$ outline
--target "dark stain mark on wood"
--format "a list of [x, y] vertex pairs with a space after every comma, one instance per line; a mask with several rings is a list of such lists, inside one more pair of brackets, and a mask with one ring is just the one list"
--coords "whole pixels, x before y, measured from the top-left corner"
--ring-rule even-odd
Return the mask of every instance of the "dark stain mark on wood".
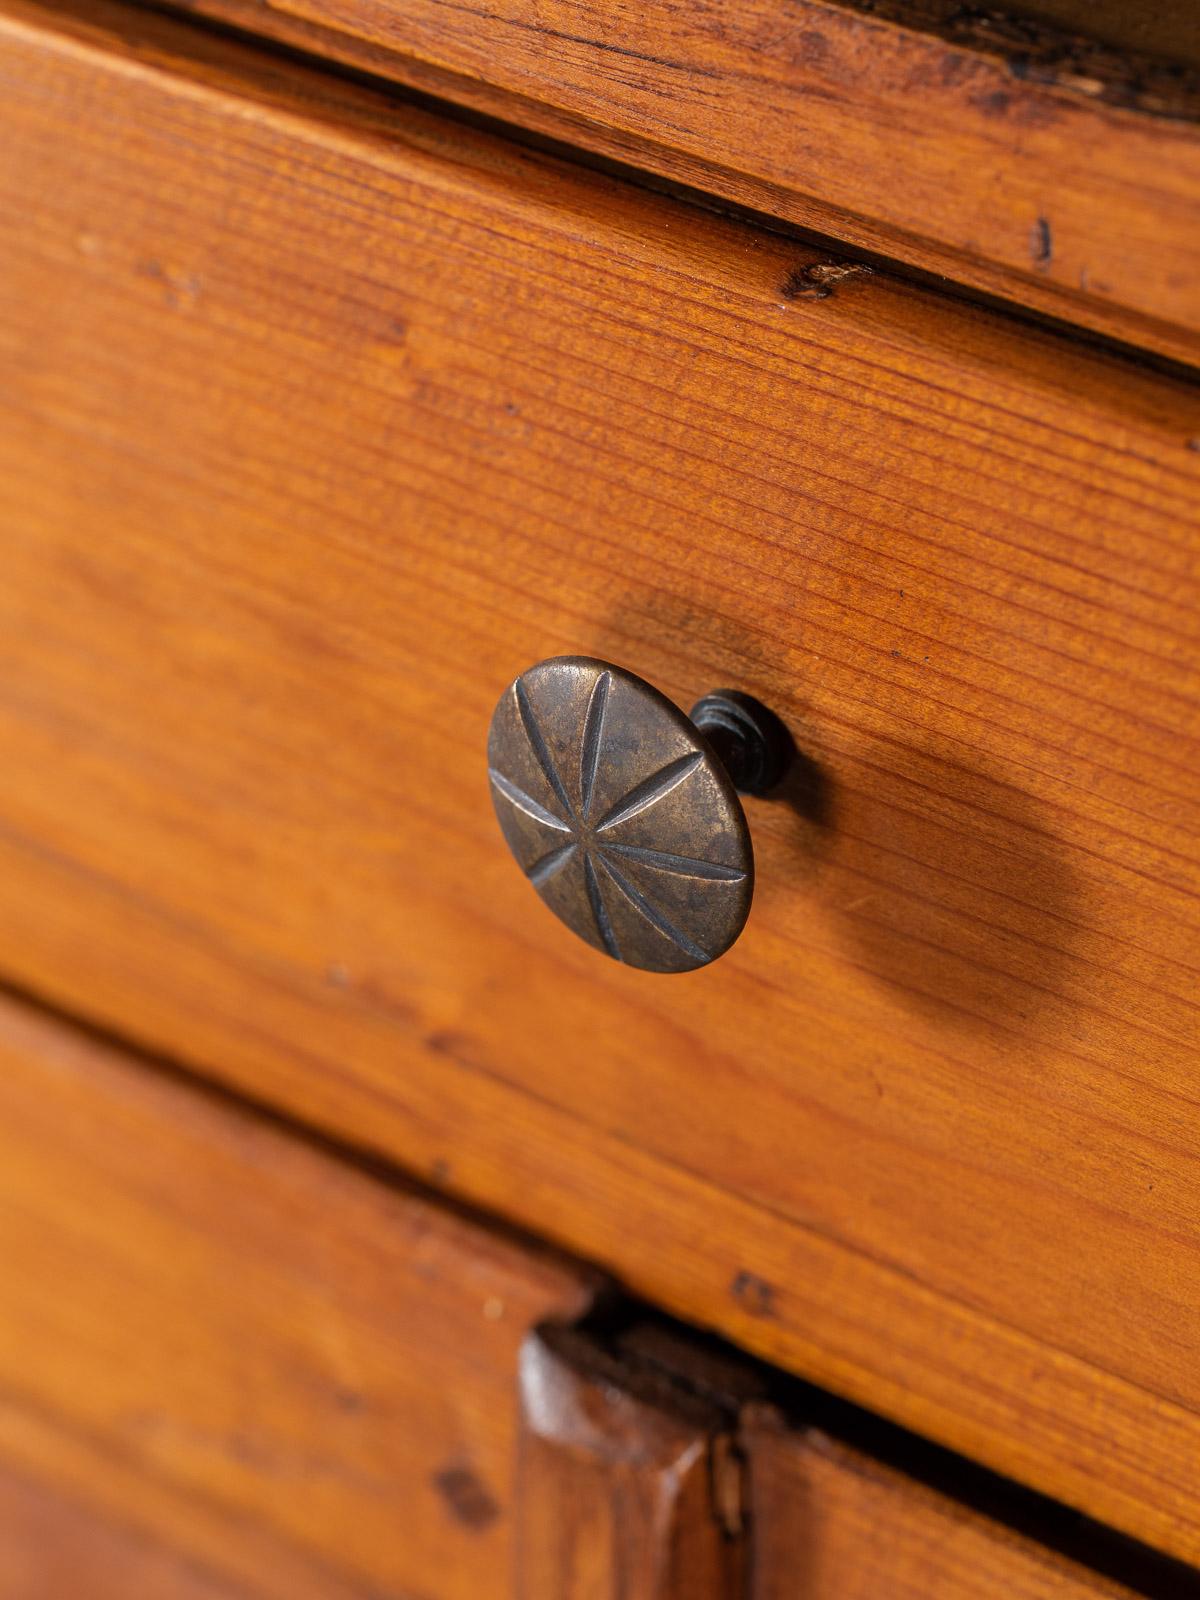
[[137, 270], [139, 274], [162, 286], [165, 304], [173, 310], [192, 305], [199, 298], [201, 286], [199, 278], [194, 275], [169, 268], [157, 259], [149, 258], [138, 263]]
[[804, 29], [789, 38], [790, 50], [793, 58], [803, 60], [809, 67], [820, 67], [826, 63], [830, 55], [830, 44], [818, 27]]
[[734, 1278], [731, 1287], [731, 1293], [753, 1316], [772, 1317], [777, 1314], [776, 1291], [773, 1285], [748, 1271], [740, 1270]]
[[435, 1054], [448, 1057], [452, 1060], [464, 1060], [470, 1049], [470, 1040], [466, 1034], [452, 1028], [441, 1028], [429, 1032], [425, 1037], [425, 1044], [429, 1050]]
[[364, 301], [355, 304], [348, 311], [354, 331], [367, 349], [377, 347], [387, 350], [402, 348], [407, 344], [411, 330], [411, 321], [404, 309], [397, 309], [398, 301], [387, 303], [369, 303]]
[[998, 120], [1003, 119], [1016, 126], [1039, 128], [1049, 126], [1056, 120], [1054, 108], [1036, 94], [1018, 86], [1013, 89], [1001, 87], [970, 96], [969, 104], [987, 118]]
[[1045, 218], [1039, 217], [1030, 231], [1030, 256], [1035, 265], [1039, 267], [1049, 266], [1053, 258], [1053, 242], [1050, 222]]
[[1008, 111], [1012, 103], [1012, 94], [1008, 91], [1001, 88], [973, 98], [972, 104], [986, 115], [998, 117], [1004, 116]]
[[432, 1480], [456, 1520], [472, 1531], [479, 1532], [493, 1523], [500, 1514], [500, 1507], [479, 1478], [471, 1469], [460, 1466], [450, 1466], [437, 1473]]

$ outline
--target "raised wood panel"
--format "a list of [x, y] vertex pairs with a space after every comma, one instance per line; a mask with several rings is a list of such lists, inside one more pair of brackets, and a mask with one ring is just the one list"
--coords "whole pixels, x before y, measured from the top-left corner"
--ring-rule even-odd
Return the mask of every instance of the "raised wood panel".
[[[871, 274], [835, 279], [795, 244], [497, 143], [363, 90], [132, 12], [6, 2], [0, 11], [0, 247], [0, 967], [21, 983], [344, 1135], [616, 1269], [640, 1294], [1176, 1553], [1200, 1557], [1197, 1277], [1197, 601], [1200, 399], [1191, 387]], [[822, 779], [751, 807], [760, 876], [748, 933], [715, 968], [672, 980], [622, 969], [567, 936], [514, 871], [490, 810], [483, 751], [496, 694], [528, 662], [563, 651], [609, 655], [684, 703], [722, 683], [754, 692], [785, 716]]]
[[[600, 0], [480, 0], [247, 0], [176, 0], [182, 8], [259, 31], [844, 241], [1187, 362], [1200, 360], [1200, 301], [1196, 209], [1200, 188], [1200, 80], [1195, 23], [1160, 6], [1090, 5], [1068, 0], [1008, 8], [963, 7], [952, 0], [790, 0], [783, 15], [776, 0], [645, 0], [633, 7]], [[1138, 58], [1137, 50], [1160, 48], [1178, 42], [1179, 61]], [[1094, 25], [1096, 41], [1055, 31], [1055, 21], [1086, 35]]]
[[[746, 1458], [755, 1535], [751, 1600], [1000, 1600], [1133, 1600], [1133, 1591], [882, 1464], [813, 1428], [790, 1428], [766, 1407], [745, 1414], [740, 1441]], [[1200, 1591], [1185, 1575], [1173, 1587], [1146, 1591], [1179, 1600]]]
[[516, 1370], [522, 1338], [538, 1319], [578, 1314], [588, 1299], [587, 1280], [311, 1148], [258, 1120], [174, 1083], [5, 1000], [0, 1008], [0, 1584], [5, 1600], [146, 1596], [158, 1600], [418, 1600], [508, 1593], [517, 1453]]
[[[520, 1357], [521, 1432], [519, 1445], [516, 1600], [737, 1600], [744, 1595], [744, 1524], [730, 1422], [716, 1409], [664, 1382], [638, 1383], [630, 1366], [601, 1352], [573, 1329], [551, 1328], [530, 1333]], [[733, 1479], [732, 1519], [720, 1516], [722, 1478]]]

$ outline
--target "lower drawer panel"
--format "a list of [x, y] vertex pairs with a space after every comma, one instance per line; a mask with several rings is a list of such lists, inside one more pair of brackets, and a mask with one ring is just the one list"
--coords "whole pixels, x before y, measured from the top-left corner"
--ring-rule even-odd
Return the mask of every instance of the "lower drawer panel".
[[[756, 1530], [753, 1600], [1048, 1600], [1132, 1600], [1142, 1594], [1188, 1600], [1200, 1597], [1200, 1574], [1110, 1539], [1106, 1530], [1072, 1528], [1070, 1555], [1052, 1547], [1048, 1525], [1036, 1539], [811, 1427], [789, 1427], [766, 1407], [755, 1407], [745, 1417], [740, 1445], [748, 1462]], [[1042, 1515], [1062, 1535], [1073, 1519]], [[951, 1490], [965, 1488], [950, 1466]], [[1109, 1575], [1093, 1569], [1107, 1564]]]
[[102, 1047], [5, 1001], [0, 1006], [0, 1583], [5, 1600], [135, 1596], [156, 1600], [364, 1600], [385, 1595], [444, 1600], [508, 1594], [516, 1462], [518, 1348], [533, 1322], [583, 1310], [589, 1291], [583, 1278], [360, 1172], [232, 1107], [130, 1064]]
[[[127, 1058], [39, 1012], [0, 999], [0, 1592], [6, 1600], [623, 1600], [867, 1600], [1132, 1600], [1132, 1592], [803, 1422], [811, 1393], [792, 1412], [759, 1402], [775, 1378], [610, 1295], [584, 1323], [600, 1280], [449, 1213], [211, 1091]], [[1184, 1574], [1156, 1593], [1187, 1600], [1200, 1591]], [[861, 1430], [849, 1407], [820, 1405]]]

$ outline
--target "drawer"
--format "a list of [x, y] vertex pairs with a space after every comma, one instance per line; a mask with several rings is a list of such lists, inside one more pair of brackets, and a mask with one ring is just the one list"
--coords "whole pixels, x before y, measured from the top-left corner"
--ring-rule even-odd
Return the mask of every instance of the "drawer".
[[0, 1003], [0, 1248], [5, 1286], [0, 1316], [0, 1587], [7, 1600], [125, 1597], [165, 1600], [503, 1596], [512, 1566], [520, 1345], [535, 1321], [583, 1311], [594, 1287], [589, 1277], [448, 1213], [267, 1123], [6, 1002]]
[[[526, 1591], [532, 1597], [711, 1596], [729, 1600], [1018, 1600], [1132, 1600], [1136, 1594], [1191, 1600], [1200, 1593], [1200, 1573], [1144, 1549], [804, 1386], [793, 1386], [679, 1330], [635, 1317], [623, 1327], [543, 1328], [529, 1338], [521, 1353], [522, 1436], [519, 1493]], [[712, 1448], [708, 1492], [724, 1533], [724, 1572], [698, 1564], [697, 1517], [679, 1515], [706, 1487], [691, 1473], [693, 1493], [677, 1492], [668, 1508], [646, 1493], [654, 1465], [673, 1458], [683, 1479], [705, 1409], [726, 1419], [708, 1424]]]
[[[0, 1329], [0, 1586], [6, 1600], [147, 1596], [147, 1600], [370, 1600], [480, 1596], [526, 1600], [844, 1600], [853, 1595], [926, 1593], [940, 1600], [1007, 1595], [1024, 1600], [1132, 1600], [1126, 1587], [977, 1510], [970, 1510], [762, 1398], [776, 1379], [611, 1296], [596, 1276], [442, 1208], [367, 1165], [163, 1069], [124, 1055], [8, 999], [0, 1002], [0, 1245], [5, 1267]], [[1147, 1590], [1184, 1600], [1200, 1586], [1167, 1563], [1174, 1586]]]
[[[990, 1492], [1014, 1517], [1040, 1529], [1040, 1538], [930, 1483], [907, 1474], [814, 1425], [791, 1423], [767, 1408], [747, 1408], [740, 1443], [749, 1465], [750, 1502], [755, 1518], [753, 1600], [796, 1600], [828, 1596], [843, 1600], [1073, 1600], [1131, 1600], [1134, 1592], [1186, 1600], [1200, 1592], [1200, 1579], [1194, 1571], [1115, 1542], [1104, 1529], [1064, 1520], [1049, 1508], [1024, 1504], [1001, 1485]], [[969, 1482], [985, 1502], [990, 1493], [963, 1463], [943, 1462], [934, 1471], [962, 1494]]]
[[[1200, 1557], [1195, 1066], [1197, 1055], [1197, 391], [1185, 381], [838, 260], [835, 254], [528, 151], [372, 91], [137, 11], [4, 0], [0, 36], [7, 136], [0, 154], [0, 512], [6, 566], [0, 601], [0, 966], [10, 981], [393, 1161], [609, 1267], [638, 1294], [1180, 1556]], [[759, 880], [748, 932], [713, 968], [670, 978], [623, 969], [567, 935], [520, 880], [494, 824], [486, 777], [487, 722], [502, 687], [533, 660], [570, 651], [617, 660], [685, 704], [722, 683], [756, 694], [786, 721], [816, 777], [750, 809]]]

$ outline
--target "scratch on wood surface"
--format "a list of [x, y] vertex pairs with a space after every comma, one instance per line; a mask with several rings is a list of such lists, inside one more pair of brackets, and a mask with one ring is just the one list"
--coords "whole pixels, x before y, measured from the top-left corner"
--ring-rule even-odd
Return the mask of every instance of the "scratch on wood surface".
[[790, 271], [781, 286], [780, 293], [787, 299], [825, 299], [833, 295], [839, 285], [847, 280], [872, 275], [872, 267], [859, 263], [827, 261], [810, 264]]
[[1039, 216], [1030, 231], [1030, 256], [1035, 265], [1041, 267], [1049, 266], [1053, 258], [1053, 242], [1051, 225], [1048, 219]]

